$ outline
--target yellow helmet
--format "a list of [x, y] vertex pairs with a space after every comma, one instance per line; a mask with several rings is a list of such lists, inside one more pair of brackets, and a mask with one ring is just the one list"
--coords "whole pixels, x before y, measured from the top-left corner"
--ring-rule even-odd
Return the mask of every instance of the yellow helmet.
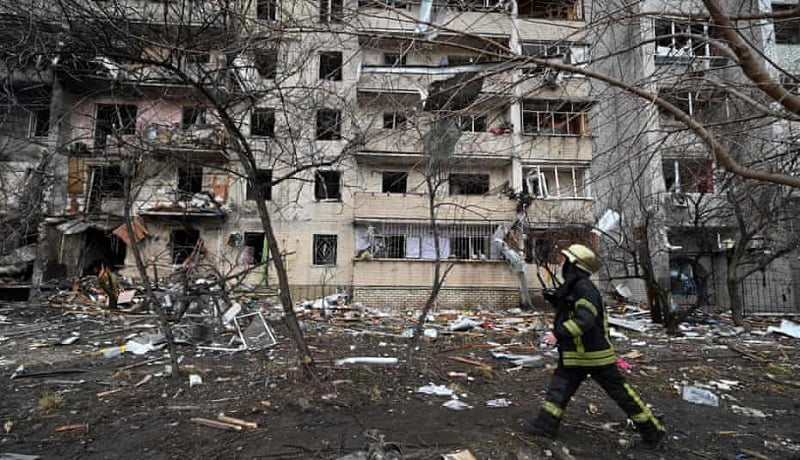
[[562, 250], [561, 252], [568, 260], [576, 265], [580, 269], [591, 274], [592, 274], [599, 270], [602, 265], [595, 252], [586, 246], [581, 244], [572, 244], [567, 248]]

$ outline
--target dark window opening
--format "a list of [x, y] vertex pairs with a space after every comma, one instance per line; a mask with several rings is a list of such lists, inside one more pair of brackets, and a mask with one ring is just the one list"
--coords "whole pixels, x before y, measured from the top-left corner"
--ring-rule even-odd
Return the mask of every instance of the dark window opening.
[[341, 139], [341, 115], [340, 111], [336, 110], [323, 109], [317, 111], [316, 120], [316, 140], [337, 140]]
[[337, 81], [341, 81], [343, 77], [343, 70], [342, 72], [343, 61], [342, 52], [319, 52], [319, 78], [322, 79]]
[[210, 52], [201, 52], [194, 51], [186, 53], [186, 61], [187, 65], [208, 65], [211, 61], [211, 57]]
[[202, 191], [203, 183], [203, 172], [202, 167], [195, 165], [178, 166], [178, 179], [177, 190], [183, 194], [193, 195]]
[[256, 183], [254, 184], [249, 180], [247, 184], [246, 197], [247, 200], [257, 200], [258, 198], [257, 192], [259, 188], [263, 194], [263, 200], [272, 200], [272, 169], [260, 169], [256, 171]]
[[337, 171], [317, 171], [315, 175], [315, 199], [318, 201], [341, 201], [341, 172]]
[[95, 131], [94, 140], [95, 148], [99, 150], [104, 150], [107, 144], [107, 139], [109, 135], [115, 136], [135, 134], [136, 128], [137, 106], [133, 105], [99, 104], [97, 107], [97, 112], [95, 122]]
[[456, 55], [447, 55], [447, 64], [450, 66], [458, 66], [474, 64], [480, 62], [480, 56]]
[[261, 77], [265, 79], [275, 79], [277, 75], [278, 52], [275, 50], [266, 50], [262, 51], [256, 51], [254, 55], [254, 66]]
[[486, 131], [486, 116], [482, 115], [460, 115], [459, 118], [459, 122], [460, 128], [462, 132], [473, 132], [477, 133]]
[[489, 241], [488, 237], [480, 236], [469, 236], [467, 237], [451, 237], [450, 241], [452, 257], [463, 260], [486, 260], [490, 258], [489, 245]]
[[391, 53], [387, 53], [383, 55], [383, 62], [385, 66], [402, 67], [407, 65], [407, 60], [405, 54]]
[[172, 264], [181, 264], [185, 262], [188, 257], [192, 254], [197, 246], [199, 239], [199, 231], [192, 229], [177, 229], [172, 231], [171, 235], [172, 247]]
[[113, 268], [124, 266], [127, 249], [127, 245], [116, 236], [94, 228], [88, 228], [85, 233], [83, 248], [81, 256], [81, 261], [84, 267], [82, 271], [82, 275], [97, 275], [102, 267]]
[[384, 235], [376, 237], [377, 248], [375, 257], [380, 258], [386, 258], [401, 259], [406, 257], [406, 235]]
[[90, 178], [91, 182], [89, 204], [90, 211], [99, 211], [100, 203], [106, 198], [124, 198], [124, 178], [120, 165], [111, 165], [109, 166], [94, 166], [90, 167]]
[[250, 128], [251, 136], [255, 136], [274, 137], [275, 117], [275, 113], [273, 109], [256, 108], [251, 112]]
[[488, 193], [489, 189], [489, 174], [450, 174], [449, 179], [449, 187], [450, 195], [480, 195]]
[[578, 2], [569, 2], [561, 0], [521, 0], [518, 4], [518, 13], [520, 17], [529, 18], [559, 20], [579, 20]]
[[344, 13], [343, 8], [343, 0], [320, 0], [319, 6], [320, 22], [324, 23], [337, 22], [342, 22]]
[[401, 129], [405, 128], [408, 121], [407, 117], [404, 113], [398, 112], [385, 112], [383, 115], [383, 128], [388, 129]]
[[44, 137], [48, 136], [50, 128], [50, 111], [48, 107], [44, 109], [36, 110], [33, 114], [33, 135], [36, 137]]
[[313, 237], [313, 265], [336, 265], [337, 253], [337, 235], [321, 235], [315, 234]]
[[256, 13], [257, 19], [272, 21], [277, 20], [278, 14], [278, 0], [257, 0]]
[[563, 256], [560, 251], [565, 248], [574, 243], [584, 244], [588, 247], [594, 247], [592, 234], [584, 229], [566, 227], [562, 228], [555, 228], [547, 230], [534, 230], [527, 233], [527, 239], [525, 243], [525, 259], [527, 263], [548, 264], [552, 266], [558, 265], [563, 262]]
[[257, 265], [265, 261], [265, 255], [269, 253], [266, 243], [265, 233], [261, 232], [246, 232], [244, 235], [244, 250], [242, 256], [242, 263], [249, 265]]
[[667, 191], [682, 193], [714, 193], [713, 172], [713, 164], [710, 160], [696, 159], [663, 160], [663, 175]]
[[203, 125], [207, 123], [206, 110], [204, 107], [184, 107], [182, 110], [181, 125], [183, 128], [187, 128], [191, 126], [198, 125]]
[[406, 193], [407, 189], [407, 178], [408, 174], [405, 172], [382, 172], [382, 193]]
[[[791, 18], [787, 19], [774, 19], [775, 37], [775, 42], [778, 44], [800, 44], [800, 18]], [[782, 13], [788, 10], [793, 10], [798, 6], [794, 5], [772, 5], [773, 13]]]

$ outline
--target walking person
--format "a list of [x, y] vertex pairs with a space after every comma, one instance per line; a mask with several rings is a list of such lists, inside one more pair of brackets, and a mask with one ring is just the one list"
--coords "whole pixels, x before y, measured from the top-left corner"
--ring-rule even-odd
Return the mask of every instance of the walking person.
[[549, 345], [558, 345], [559, 361], [537, 418], [522, 420], [523, 430], [530, 434], [554, 438], [557, 432], [568, 403], [586, 377], [591, 376], [619, 406], [636, 425], [646, 447], [656, 448], [666, 435], [665, 429], [616, 367], [615, 352], [609, 334], [609, 327], [600, 292], [589, 277], [600, 268], [601, 263], [594, 252], [584, 245], [574, 244], [561, 251], [566, 259], [562, 268], [563, 284], [548, 299], [557, 309], [553, 330], [546, 333], [544, 339]]

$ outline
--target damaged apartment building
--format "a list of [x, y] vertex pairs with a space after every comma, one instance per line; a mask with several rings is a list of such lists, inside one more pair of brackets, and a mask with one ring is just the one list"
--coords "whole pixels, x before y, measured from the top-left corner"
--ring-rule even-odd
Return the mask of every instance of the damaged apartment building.
[[[597, 101], [594, 123], [605, 128], [595, 144], [595, 187], [598, 207], [622, 210], [624, 231], [604, 241], [607, 287], [646, 300], [642, 260], [650, 258], [658, 284], [668, 287], [675, 305], [724, 307], [731, 305], [731, 288], [740, 296], [745, 314], [796, 314], [800, 306], [800, 266], [797, 255], [796, 226], [798, 222], [796, 191], [747, 182], [737, 182], [718, 165], [708, 146], [669, 111], [625, 93]], [[615, 55], [614, 59], [598, 62], [595, 69], [658, 95], [713, 131], [738, 162], [755, 168], [796, 174], [797, 142], [796, 123], [757, 114], [749, 102], [763, 99], [735, 62], [719, 46], [725, 42], [702, 2], [642, 2], [637, 4], [631, 21], [611, 24], [596, 41], [595, 55]], [[796, 88], [800, 42], [800, 20], [778, 19], [739, 23], [747, 42], [766, 57], [761, 61], [773, 78], [790, 88]], [[779, 12], [798, 7], [796, 2], [725, 2], [725, 11], [760, 13]], [[730, 283], [731, 272], [741, 279], [735, 288]], [[639, 17], [636, 12], [651, 12]]]
[[[520, 195], [532, 197], [524, 218], [524, 232], [515, 234], [514, 247], [527, 255], [529, 286], [540, 287], [534, 252], [543, 264], [556, 262], [557, 246], [577, 241], [596, 245], [589, 232], [595, 213], [590, 173], [592, 150], [588, 115], [593, 103], [586, 78], [523, 62], [526, 55], [580, 65], [587, 59], [586, 6], [576, 0], [464, 1], [387, 1], [347, 0], [216, 2], [121, 0], [106, 2], [67, 2], [27, 18], [6, 10], [7, 31], [41, 20], [44, 37], [29, 48], [5, 50], [2, 132], [4, 190], [19, 197], [3, 201], [5, 217], [36, 205], [41, 212], [33, 227], [3, 243], [3, 258], [24, 248], [36, 255], [17, 282], [37, 271], [44, 282], [95, 274], [104, 265], [120, 274], [137, 277], [130, 239], [136, 239], [151, 277], [165, 277], [197, 256], [211, 270], [226, 276], [256, 265], [239, 288], [262, 289], [276, 286], [263, 231], [255, 200], [257, 187], [267, 200], [281, 253], [296, 298], [346, 291], [357, 301], [384, 306], [423, 305], [432, 284], [437, 245], [449, 270], [440, 299], [441, 306], [515, 306], [519, 304], [518, 277], [490, 239], [496, 228], [517, 218]], [[444, 81], [467, 77], [473, 92], [464, 104], [435, 106], [435, 98], [460, 97], [437, 92]], [[35, 205], [21, 198], [41, 167], [47, 180]], [[236, 146], [245, 143], [254, 157], [256, 182], [248, 180]], [[75, 8], [68, 17], [88, 21], [84, 37], [63, 24], [66, 8]], [[125, 27], [92, 30], [91, 17], [110, 18]], [[445, 137], [456, 143], [444, 155], [434, 146]], [[428, 159], [441, 154], [447, 157], [433, 173]], [[433, 241], [432, 214], [439, 231], [439, 245]], [[135, 234], [124, 231], [128, 214]], [[432, 126], [451, 126], [431, 135]]]

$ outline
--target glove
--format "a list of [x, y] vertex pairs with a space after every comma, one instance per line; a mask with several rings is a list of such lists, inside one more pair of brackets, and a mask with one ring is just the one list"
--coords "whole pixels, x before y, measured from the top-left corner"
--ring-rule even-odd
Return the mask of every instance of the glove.
[[551, 289], [544, 289], [543, 292], [543, 296], [545, 300], [549, 303], [550, 303], [553, 308], [558, 308], [558, 296], [556, 295], [556, 291]]

